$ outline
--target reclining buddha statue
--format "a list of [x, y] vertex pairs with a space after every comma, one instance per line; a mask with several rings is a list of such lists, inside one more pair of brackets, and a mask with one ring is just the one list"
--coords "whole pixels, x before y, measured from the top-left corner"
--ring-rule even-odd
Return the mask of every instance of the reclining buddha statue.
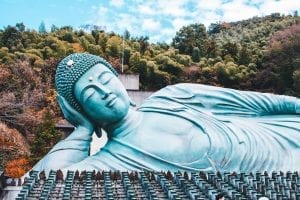
[[[264, 93], [237, 90], [198, 84], [185, 83], [168, 86], [156, 92], [144, 101], [142, 105], [135, 109], [123, 85], [117, 77], [117, 73], [111, 65], [100, 57], [85, 53], [76, 53], [66, 57], [58, 64], [55, 79], [58, 95], [58, 101], [65, 118], [77, 128], [68, 137], [56, 144], [48, 154], [34, 166], [33, 170], [46, 171], [59, 169], [66, 170], [149, 170], [157, 171], [164, 170], [176, 171], [180, 170], [189, 171], [244, 171], [281, 170], [300, 170], [300, 99], [294, 97]], [[100, 129], [106, 130], [108, 138], [107, 144], [94, 155], [89, 155], [92, 135], [96, 132], [100, 137]]]

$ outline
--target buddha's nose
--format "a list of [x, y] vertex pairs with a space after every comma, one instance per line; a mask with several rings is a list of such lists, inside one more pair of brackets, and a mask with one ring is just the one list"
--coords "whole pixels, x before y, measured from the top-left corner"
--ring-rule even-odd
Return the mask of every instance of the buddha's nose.
[[112, 93], [111, 90], [110, 90], [106, 87], [102, 85], [100, 85], [98, 84], [96, 88], [97, 88], [97, 89], [100, 93], [102, 95], [102, 99], [105, 99]]
[[102, 99], [105, 99], [113, 92], [109, 91], [107, 93], [106, 91], [103, 95]]

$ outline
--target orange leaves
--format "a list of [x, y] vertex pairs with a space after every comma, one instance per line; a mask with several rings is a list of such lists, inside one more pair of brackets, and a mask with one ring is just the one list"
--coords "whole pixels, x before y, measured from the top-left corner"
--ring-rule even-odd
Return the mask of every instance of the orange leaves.
[[6, 165], [5, 170], [5, 174], [10, 177], [15, 178], [19, 178], [24, 175], [27, 171], [31, 169], [31, 167], [27, 159], [23, 158], [19, 158], [21, 159], [16, 159], [9, 161]]
[[[1, 145], [0, 150], [4, 152], [10, 149], [13, 150], [17, 150], [16, 155], [26, 154], [29, 152], [28, 147], [28, 143], [27, 145], [26, 141], [22, 135], [15, 129], [8, 128], [4, 123], [0, 123], [0, 143]], [[10, 157], [12, 158], [12, 154]]]
[[30, 167], [27, 160], [25, 159], [19, 159], [20, 157], [22, 158], [27, 154], [29, 153], [28, 145], [26, 141], [22, 135], [15, 129], [10, 128], [5, 125], [4, 123], [0, 123], [0, 153], [1, 151], [0, 158], [0, 164], [2, 164], [5, 166], [5, 170], [8, 176], [15, 178], [22, 176]]
[[2, 81], [6, 79], [7, 79], [10, 73], [10, 71], [9, 70], [5, 68], [0, 66], [0, 83], [4, 82]]
[[11, 141], [7, 138], [6, 138], [2, 135], [0, 135], [1, 146], [0, 149], [1, 151], [6, 150], [12, 149], [14, 147], [15, 143]]
[[74, 52], [84, 52], [84, 50], [82, 46], [78, 43], [73, 43], [70, 45], [72, 45]]

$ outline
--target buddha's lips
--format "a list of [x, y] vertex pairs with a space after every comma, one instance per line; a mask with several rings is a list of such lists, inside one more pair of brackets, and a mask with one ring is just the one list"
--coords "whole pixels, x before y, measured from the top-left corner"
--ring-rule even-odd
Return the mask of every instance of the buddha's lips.
[[108, 107], [112, 107], [115, 102], [117, 99], [118, 98], [114, 95], [109, 95], [106, 101], [107, 101], [106, 106]]

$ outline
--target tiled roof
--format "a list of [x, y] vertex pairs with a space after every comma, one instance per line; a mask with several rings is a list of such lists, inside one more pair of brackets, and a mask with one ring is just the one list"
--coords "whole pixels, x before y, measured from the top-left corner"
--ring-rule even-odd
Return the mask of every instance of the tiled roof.
[[220, 193], [225, 194], [226, 199], [257, 199], [260, 197], [265, 196], [271, 199], [300, 199], [300, 177], [298, 172], [289, 172], [285, 173], [279, 172], [265, 173], [237, 173], [203, 172], [195, 173], [177, 172], [173, 173], [169, 172], [133, 172], [105, 171], [93, 172], [89, 171], [79, 172], [69, 171], [64, 178], [60, 170], [50, 172], [47, 179], [44, 173], [32, 172], [30, 178], [26, 180], [17, 198], [18, 200], [23, 199], [33, 200], [34, 199], [105, 199], [215, 199], [216, 195]]

